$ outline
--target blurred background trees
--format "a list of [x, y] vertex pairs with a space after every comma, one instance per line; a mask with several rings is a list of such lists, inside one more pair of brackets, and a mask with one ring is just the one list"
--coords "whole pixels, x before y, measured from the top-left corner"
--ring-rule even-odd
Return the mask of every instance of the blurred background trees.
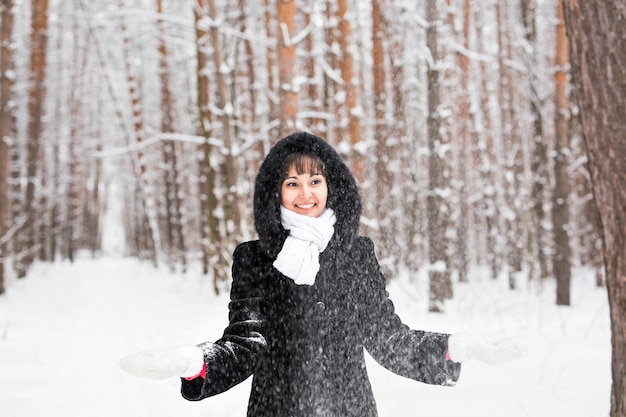
[[2, 0], [0, 75], [0, 288], [25, 275], [35, 259], [46, 262], [73, 258], [78, 251], [89, 251], [95, 256], [114, 251], [183, 270], [192, 262], [200, 262], [218, 291], [228, 285], [230, 256], [237, 242], [254, 238], [251, 197], [255, 173], [267, 150], [281, 137], [298, 129], [319, 134], [339, 150], [359, 180], [364, 200], [362, 232], [374, 239], [385, 274], [390, 279], [402, 269], [416, 271], [425, 268], [431, 277], [430, 309], [438, 312], [453, 293], [453, 281], [469, 281], [479, 273], [494, 278], [504, 276], [513, 289], [524, 276], [534, 281], [557, 279], [561, 284], [557, 303], [569, 304], [569, 269], [582, 264], [601, 272], [600, 242], [582, 138], [576, 108], [568, 98], [577, 94], [570, 82], [564, 35], [556, 0], [483, 2], [468, 0], [276, 1], [174, 0]]

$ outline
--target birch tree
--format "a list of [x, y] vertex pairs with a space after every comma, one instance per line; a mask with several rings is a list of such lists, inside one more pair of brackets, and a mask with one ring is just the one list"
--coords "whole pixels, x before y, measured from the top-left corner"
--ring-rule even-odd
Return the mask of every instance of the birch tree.
[[[134, 234], [137, 254], [142, 258], [149, 259], [156, 264], [161, 252], [161, 244], [156, 211], [156, 203], [150, 178], [151, 172], [143, 145], [146, 139], [145, 125], [139, 80], [134, 64], [136, 62], [131, 35], [124, 18], [120, 17], [120, 30], [123, 46], [122, 50], [125, 75], [129, 101], [128, 105], [131, 129], [126, 132], [128, 146], [135, 149], [131, 156], [133, 163], [134, 172], [136, 177], [134, 191], [136, 198], [136, 210], [133, 214], [136, 230]], [[124, 0], [119, 7], [125, 7]]]

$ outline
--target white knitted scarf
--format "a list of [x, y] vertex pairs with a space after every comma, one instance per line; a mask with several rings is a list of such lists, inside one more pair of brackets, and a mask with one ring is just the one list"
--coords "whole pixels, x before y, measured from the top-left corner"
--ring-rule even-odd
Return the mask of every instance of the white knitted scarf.
[[284, 228], [290, 232], [283, 245], [281, 250], [273, 264], [276, 269], [299, 285], [313, 285], [319, 268], [319, 254], [324, 251], [333, 235], [336, 218], [333, 210], [327, 207], [318, 218], [297, 214], [281, 205], [281, 222]]

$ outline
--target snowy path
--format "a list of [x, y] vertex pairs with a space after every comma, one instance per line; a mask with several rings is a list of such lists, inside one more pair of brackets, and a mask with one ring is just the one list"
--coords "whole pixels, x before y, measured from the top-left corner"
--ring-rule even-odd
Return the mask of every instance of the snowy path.
[[[188, 319], [181, 297], [194, 300], [194, 294], [184, 294], [180, 278], [130, 260], [110, 260], [106, 262], [81, 259], [73, 266], [64, 265], [38, 266], [26, 280], [17, 283], [5, 299], [0, 299], [0, 378], [0, 415], [21, 417], [56, 416], [169, 416], [180, 413], [188, 415], [208, 415], [196, 405], [182, 400], [178, 392], [178, 381], [142, 381], [123, 374], [117, 364], [121, 355], [144, 349], [192, 342], [190, 328], [183, 326]], [[199, 311], [202, 305], [198, 303], [188, 307]], [[204, 298], [205, 313], [212, 314]], [[210, 285], [205, 286], [210, 298]], [[204, 340], [199, 335], [193, 341]], [[202, 290], [202, 286], [195, 286], [195, 290]]]
[[[196, 403], [187, 402], [180, 397], [178, 380], [146, 381], [125, 374], [117, 368], [120, 356], [140, 350], [218, 339], [226, 322], [227, 296], [213, 296], [210, 282], [196, 273], [176, 274], [128, 259], [93, 260], [84, 258], [73, 264], [36, 265], [29, 277], [12, 285], [8, 293], [0, 298], [0, 415], [14, 417], [138, 417], [183, 416], [244, 417], [249, 388], [249, 381], [220, 396]], [[462, 287], [446, 315], [428, 315], [402, 290], [412, 282], [405, 280], [389, 289], [398, 311], [408, 325], [421, 328], [444, 331], [469, 331], [485, 334], [509, 333], [530, 338], [535, 344], [535, 353], [524, 361], [493, 367], [472, 363], [464, 365], [462, 378], [456, 388], [429, 387], [391, 374], [372, 363], [368, 365], [381, 417], [402, 416], [506, 416], [514, 417], [567, 415], [571, 417], [606, 416], [609, 408], [610, 366], [610, 336], [608, 332], [608, 309], [603, 291], [584, 284], [574, 291], [573, 298], [577, 308], [556, 308], [549, 294], [538, 296], [529, 291], [512, 294], [490, 283]]]

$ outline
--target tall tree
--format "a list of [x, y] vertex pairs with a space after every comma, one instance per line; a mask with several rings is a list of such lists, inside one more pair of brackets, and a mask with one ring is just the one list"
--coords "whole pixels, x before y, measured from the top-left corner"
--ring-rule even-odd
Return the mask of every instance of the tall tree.
[[626, 24], [626, 9], [621, 1], [587, 1], [565, 0], [563, 4], [567, 33], [569, 40], [573, 79], [580, 110], [580, 118], [587, 148], [592, 187], [600, 216], [603, 241], [603, 253], [610, 310], [612, 341], [612, 364], [611, 417], [626, 417], [626, 311], [626, 209], [626, 124], [623, 119], [626, 112], [626, 96], [623, 91], [626, 78]]
[[[311, 111], [312, 115], [309, 125], [312, 132], [319, 135], [324, 135], [325, 127], [323, 119], [318, 116], [322, 113], [322, 107], [320, 92], [319, 88], [321, 83], [318, 77], [316, 60], [319, 59], [319, 41], [311, 34], [305, 38], [305, 52], [307, 56], [305, 67], [306, 71], [308, 87], [306, 91], [306, 97], [309, 111]], [[307, 27], [312, 27], [316, 1], [314, 0], [309, 0], [309, 4], [304, 10], [304, 22]]]
[[[228, 65], [225, 58], [222, 45], [223, 41], [218, 25], [210, 25], [209, 34], [212, 44], [212, 54], [215, 70], [216, 98], [215, 96], [216, 115], [221, 125], [220, 135], [223, 141], [224, 159], [222, 170], [226, 188], [225, 199], [223, 203], [225, 216], [231, 226], [227, 230], [237, 241], [241, 235], [241, 209], [239, 203], [239, 179], [238, 148], [234, 131], [234, 119], [237, 111], [230, 93], [230, 88], [227, 76], [232, 70]], [[218, 22], [218, 11], [214, 0], [207, 0], [208, 17], [214, 22]], [[230, 252], [229, 244], [222, 247]]]
[[430, 299], [429, 310], [435, 312], [443, 311], [443, 302], [452, 296], [452, 288], [451, 275], [446, 254], [447, 245], [446, 228], [447, 223], [445, 198], [447, 185], [445, 176], [444, 157], [445, 148], [441, 131], [441, 113], [440, 70], [438, 56], [438, 30], [440, 23], [437, 0], [428, 0], [426, 4], [426, 18], [428, 22], [427, 35], [427, 46], [430, 54], [427, 72], [428, 76], [428, 170], [429, 176], [427, 206], [428, 226]]
[[570, 180], [568, 172], [570, 151], [569, 146], [569, 121], [568, 80], [569, 59], [568, 54], [568, 44], [565, 23], [563, 19], [563, 8], [560, 0], [557, 3], [557, 24], [555, 65], [555, 147], [554, 176], [555, 180], [552, 212], [555, 248], [553, 257], [554, 273], [557, 284], [556, 305], [570, 305], [570, 279], [571, 275], [570, 244], [569, 234], [571, 229], [569, 208], [570, 188]]
[[[270, 123], [277, 123], [280, 136], [281, 122], [281, 111], [279, 103], [279, 98], [277, 93], [275, 72], [276, 70], [277, 52], [281, 47], [279, 44], [275, 49], [269, 45], [265, 48], [265, 69], [267, 80], [265, 83], [266, 94], [269, 96], [268, 111]], [[275, 21], [272, 11], [278, 12], [277, 8], [270, 7], [270, 0], [264, 0], [264, 5], [265, 11], [263, 17], [264, 34], [267, 39], [272, 39], [276, 38], [274, 29], [276, 25], [273, 24]], [[267, 150], [260, 146], [259, 159], [263, 157]]]
[[[162, 144], [163, 172], [165, 191], [165, 220], [165, 239], [171, 264], [178, 262], [185, 270], [187, 261], [183, 231], [181, 208], [182, 204], [182, 194], [180, 190], [180, 181], [176, 141], [166, 140]], [[165, 30], [162, 20], [158, 18], [157, 25], [159, 36], [159, 44], [161, 96], [161, 133], [174, 133], [174, 100], [170, 85], [170, 77], [169, 54]], [[163, 0], [156, 0], [156, 10], [159, 15], [163, 15]]]
[[[493, 70], [493, 65], [485, 60], [481, 60], [477, 77], [480, 86], [478, 99], [479, 103], [476, 113], [475, 154], [474, 158], [477, 162], [482, 193], [478, 199], [476, 212], [480, 214], [479, 218], [484, 219], [484, 248], [483, 255], [486, 259], [489, 266], [491, 278], [496, 280], [502, 268], [503, 246], [499, 241], [501, 237], [502, 223], [500, 213], [504, 208], [504, 204], [501, 204], [502, 192], [498, 186], [500, 179], [499, 172], [501, 164], [498, 155], [501, 151], [501, 144], [497, 137], [498, 132], [495, 123], [495, 111], [490, 103], [494, 80], [490, 75]], [[489, 35], [486, 27], [489, 18], [481, 8], [476, 8], [474, 12], [476, 44], [476, 52], [487, 55], [490, 43]]]
[[376, 179], [376, 202], [375, 215], [378, 220], [377, 228], [378, 240], [378, 250], [382, 268], [389, 280], [395, 272], [397, 252], [394, 248], [394, 238], [397, 234], [393, 227], [397, 224], [393, 221], [394, 195], [394, 186], [393, 175], [391, 171], [392, 161], [399, 155], [394, 150], [391, 143], [387, 121], [387, 90], [386, 81], [387, 65], [384, 44], [385, 35], [383, 26], [384, 22], [380, 0], [372, 0], [372, 38], [373, 82], [372, 91], [374, 111], [374, 140], [376, 144], [376, 157], [375, 161]]
[[[81, 199], [85, 197], [83, 190], [85, 180], [79, 156], [84, 142], [80, 140], [82, 124], [81, 110], [84, 103], [81, 95], [83, 80], [88, 72], [86, 68], [88, 49], [81, 44], [82, 40], [80, 36], [74, 36], [72, 40], [72, 64], [69, 70], [73, 72], [69, 84], [69, 90], [67, 100], [69, 132], [69, 136], [63, 135], [67, 142], [67, 167], [65, 184], [66, 196], [64, 203], [64, 219], [60, 242], [60, 249], [64, 258], [74, 261], [76, 253], [82, 247], [79, 241], [79, 225], [81, 217]], [[78, 27], [80, 23], [80, 16], [71, 9], [72, 28], [74, 33], [78, 33]], [[62, 182], [58, 175], [54, 175], [54, 179], [57, 185]], [[61, 158], [58, 154], [60, 151], [56, 145], [55, 158]], [[59, 68], [60, 73], [68, 69]]]
[[[240, 112], [241, 128], [250, 131], [258, 131], [256, 124], [257, 120], [257, 82], [257, 72], [255, 69], [255, 58], [253, 42], [250, 39], [246, 38], [240, 41], [243, 45], [240, 61], [242, 63], [237, 65], [237, 74], [236, 79], [241, 79], [241, 89], [247, 99], [239, 99], [242, 108]], [[239, 29], [242, 34], [246, 33], [248, 29], [248, 22], [249, 16], [247, 15], [246, 2], [243, 0], [238, 0], [237, 8], [239, 11], [239, 17], [238, 19]]]
[[279, 0], [277, 3], [277, 14], [278, 62], [279, 82], [280, 122], [279, 135], [284, 136], [293, 132], [296, 128], [296, 119], [298, 96], [294, 81], [296, 66], [296, 44], [294, 40], [295, 31], [296, 5], [295, 0]]
[[[152, 185], [150, 179], [149, 166], [143, 144], [146, 140], [146, 130], [142, 97], [140, 87], [139, 76], [136, 72], [136, 63], [138, 59], [133, 47], [130, 30], [124, 18], [120, 18], [120, 29], [123, 45], [122, 49], [125, 74], [129, 100], [129, 111], [131, 119], [131, 131], [126, 132], [128, 144], [136, 148], [132, 156], [136, 178], [134, 191], [137, 197], [137, 211], [133, 214], [136, 219], [136, 231], [135, 236], [137, 244], [137, 254], [141, 257], [150, 260], [156, 264], [161, 253], [161, 244]], [[125, 0], [120, 0], [120, 8], [126, 7]]]
[[362, 147], [363, 141], [360, 124], [361, 114], [359, 103], [359, 97], [357, 85], [359, 79], [355, 77], [354, 60], [352, 51], [353, 45], [351, 24], [348, 15], [348, 0], [338, 0], [336, 12], [338, 41], [340, 53], [340, 58], [339, 67], [341, 74], [345, 96], [345, 100], [340, 108], [343, 111], [337, 121], [343, 134], [348, 136], [352, 151], [350, 158], [351, 167], [355, 176], [360, 184], [364, 184], [366, 164], [365, 151]]
[[[177, 192], [176, 187], [176, 162], [175, 143], [170, 140], [163, 140], [161, 146], [163, 183], [165, 191], [164, 208], [159, 212], [165, 233], [163, 235], [163, 248], [170, 264], [174, 262], [172, 253], [177, 252], [176, 244], [177, 224], [177, 213], [175, 201]], [[156, 22], [158, 37], [158, 46], [159, 60], [161, 125], [160, 130], [162, 134], [172, 132], [174, 106], [169, 84], [170, 75], [168, 49], [165, 30], [161, 16], [163, 16], [163, 0], [156, 0], [156, 12], [158, 16]]]
[[30, 76], [30, 82], [28, 96], [28, 133], [26, 169], [27, 180], [24, 206], [26, 211], [25, 220], [20, 238], [22, 243], [20, 249], [25, 254], [17, 264], [18, 277], [24, 277], [28, 268], [34, 260], [34, 254], [40, 243], [36, 241], [37, 211], [37, 179], [41, 172], [40, 168], [42, 161], [41, 146], [45, 108], [46, 79], [48, 36], [48, 0], [31, 0], [31, 15]]
[[499, 71], [498, 104], [500, 108], [500, 135], [502, 153], [499, 157], [505, 159], [498, 164], [507, 171], [502, 176], [500, 192], [504, 194], [503, 203], [507, 206], [502, 210], [510, 214], [503, 219], [506, 226], [502, 230], [506, 231], [506, 258], [508, 262], [509, 274], [509, 287], [515, 288], [515, 273], [521, 271], [523, 258], [522, 252], [525, 245], [524, 233], [520, 225], [520, 217], [522, 213], [520, 206], [521, 196], [519, 183], [521, 154], [521, 146], [517, 134], [518, 126], [515, 117], [515, 103], [517, 99], [515, 91], [515, 78], [512, 69], [508, 63], [513, 60], [513, 47], [514, 41], [511, 36], [511, 19], [509, 19], [509, 5], [505, 2], [497, 2], [496, 6], [498, 42], [498, 65]]
[[[333, 114], [337, 115], [336, 107], [339, 107], [339, 100], [335, 100], [335, 95], [339, 95], [338, 86], [341, 82], [337, 80], [334, 69], [338, 67], [338, 55], [336, 46], [338, 42], [337, 23], [335, 18], [337, 6], [337, 2], [332, 0], [325, 0], [324, 17], [324, 32], [325, 54], [323, 59], [327, 67], [324, 71], [323, 84], [323, 94], [322, 103], [323, 111], [329, 115]], [[328, 140], [336, 146], [342, 137], [342, 132], [339, 130], [337, 120], [333, 122], [329, 117], [324, 128]]]
[[532, 121], [532, 126], [530, 142], [532, 147], [531, 164], [532, 177], [531, 202], [532, 208], [530, 217], [531, 221], [529, 228], [529, 250], [532, 254], [529, 258], [531, 279], [536, 278], [544, 279], [548, 277], [547, 247], [545, 235], [545, 195], [548, 179], [547, 148], [545, 142], [543, 117], [541, 112], [540, 81], [537, 73], [538, 69], [537, 46], [536, 9], [536, 0], [521, 0], [522, 21], [524, 29], [524, 38], [526, 43], [524, 63], [528, 73], [529, 97], [530, 117]]
[[14, 82], [13, 43], [12, 39], [14, 22], [14, 6], [12, 0], [3, 0], [0, 4], [0, 122], [0, 295], [5, 291], [5, 280], [9, 255], [8, 250], [10, 210], [9, 163], [9, 148], [14, 132], [15, 123], [13, 89]]
[[[463, 45], [463, 52], [457, 52], [457, 63], [459, 69], [461, 81], [459, 96], [455, 100], [457, 105], [458, 121], [451, 121], [458, 125], [457, 141], [458, 145], [457, 186], [459, 212], [457, 216], [456, 251], [456, 266], [460, 282], [466, 282], [468, 279], [469, 259], [468, 242], [470, 238], [470, 194], [473, 190], [471, 177], [467, 175], [468, 163], [471, 164], [470, 152], [472, 148], [472, 127], [474, 123], [470, 111], [472, 96], [470, 86], [471, 74], [470, 59], [467, 53], [470, 49], [471, 17], [472, 13], [470, 0], [463, 0], [461, 16], [462, 20], [462, 32], [459, 43]], [[457, 26], [452, 5], [448, 4], [449, 12], [449, 25], [451, 29]]]
[[[384, 35], [379, 48], [386, 49], [385, 60], [388, 66], [384, 73], [384, 83], [392, 84], [386, 89], [386, 101], [379, 103], [385, 107], [374, 110], [385, 113], [375, 118], [380, 124], [379, 117], [384, 117], [385, 122], [383, 126], [386, 130], [385, 157], [376, 162], [380, 164], [381, 174], [388, 177], [387, 184], [377, 181], [379, 199], [384, 199], [385, 204], [380, 207], [377, 216], [389, 219], [389, 232], [382, 230], [385, 225], [380, 226], [382, 234], [379, 238], [384, 246], [385, 239], [393, 238], [393, 242], [386, 252], [390, 254], [393, 250], [393, 257], [388, 260], [395, 263], [388, 268], [392, 273], [401, 264], [415, 270], [422, 264], [417, 248], [416, 237], [419, 226], [419, 192], [413, 192], [413, 187], [417, 186], [416, 173], [412, 167], [415, 165], [416, 143], [409, 130], [407, 121], [411, 118], [406, 109], [408, 95], [406, 73], [409, 69], [406, 48], [406, 36], [410, 36], [408, 28], [412, 23], [410, 19], [411, 13], [404, 5], [394, 0], [379, 0], [382, 20], [380, 25]], [[406, 208], [406, 211], [397, 209], [400, 207]], [[375, 25], [372, 32], [376, 33]], [[378, 152], [383, 152], [382, 146]], [[388, 210], [384, 213], [385, 205]]]
[[220, 223], [218, 216], [218, 204], [216, 170], [212, 163], [215, 148], [211, 141], [213, 129], [212, 123], [213, 119], [210, 109], [211, 105], [210, 85], [209, 56], [207, 41], [208, 31], [201, 23], [203, 18], [208, 12], [205, 0], [197, 0], [194, 8], [195, 24], [195, 34], [197, 65], [196, 71], [197, 83], [197, 102], [199, 122], [199, 134], [203, 140], [199, 150], [199, 162], [200, 236], [200, 249], [202, 253], [202, 261], [203, 274], [212, 273], [215, 293], [219, 293], [219, 283], [226, 278], [219, 244], [221, 240]]

